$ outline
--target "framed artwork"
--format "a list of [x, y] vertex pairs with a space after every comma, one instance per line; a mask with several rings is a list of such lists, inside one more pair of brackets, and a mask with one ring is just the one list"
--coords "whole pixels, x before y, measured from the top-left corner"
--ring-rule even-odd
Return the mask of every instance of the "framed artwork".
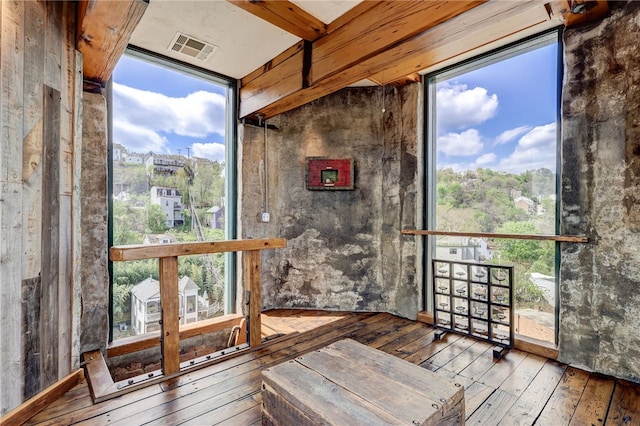
[[352, 159], [334, 159], [323, 157], [307, 157], [307, 163], [306, 184], [308, 190], [354, 190], [354, 163]]

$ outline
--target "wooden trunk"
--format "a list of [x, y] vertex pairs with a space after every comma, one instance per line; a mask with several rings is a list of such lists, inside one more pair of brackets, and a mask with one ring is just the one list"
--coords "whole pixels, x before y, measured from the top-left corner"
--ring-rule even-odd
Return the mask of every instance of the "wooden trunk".
[[418, 425], [463, 425], [465, 418], [463, 386], [426, 369], [349, 339], [345, 339], [262, 372], [262, 419], [263, 425], [388, 425], [395, 424]]

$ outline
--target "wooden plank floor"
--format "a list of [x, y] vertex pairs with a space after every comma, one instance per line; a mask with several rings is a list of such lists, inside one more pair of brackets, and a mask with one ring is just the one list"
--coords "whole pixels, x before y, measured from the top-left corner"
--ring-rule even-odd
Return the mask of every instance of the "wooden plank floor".
[[[640, 385], [587, 372], [517, 350], [509, 351], [501, 361], [494, 363], [490, 344], [448, 333], [442, 340], [434, 341], [434, 329], [427, 325], [385, 314], [334, 313], [314, 311], [280, 310], [264, 313], [263, 337], [272, 337], [264, 346], [226, 361], [183, 376], [181, 387], [163, 392], [158, 384], [96, 405], [91, 403], [86, 383], [81, 383], [32, 419], [28, 424], [51, 425], [143, 425], [260, 425], [260, 374], [262, 370], [344, 338], [350, 338], [427, 368], [464, 385], [467, 424], [492, 425], [538, 424], [547, 425], [640, 425]], [[283, 333], [288, 335], [279, 338], [272, 338]]]

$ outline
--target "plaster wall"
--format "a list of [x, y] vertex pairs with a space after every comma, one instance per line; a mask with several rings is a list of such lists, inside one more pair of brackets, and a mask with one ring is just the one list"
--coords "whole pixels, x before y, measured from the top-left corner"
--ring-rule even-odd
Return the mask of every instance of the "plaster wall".
[[589, 238], [589, 244], [568, 244], [562, 247], [559, 346], [560, 360], [619, 377], [640, 381], [640, 226], [640, 82], [640, 56], [637, 49], [640, 36], [640, 2], [610, 2], [612, 10], [611, 16], [599, 22], [566, 30], [565, 35], [565, 82], [563, 90], [563, 141], [562, 234], [586, 234]]
[[[380, 88], [354, 88], [346, 89], [269, 120], [267, 124], [278, 127], [267, 131], [267, 169], [269, 224], [259, 220], [264, 201], [264, 128], [244, 124], [239, 131], [242, 160], [240, 205], [241, 225], [240, 235], [244, 238], [281, 237], [287, 238], [287, 248], [262, 252], [263, 308], [308, 308], [355, 311], [387, 311], [414, 319], [422, 304], [422, 292], [416, 274], [417, 246], [415, 237], [402, 237], [400, 230], [418, 226], [418, 154], [422, 92], [420, 83], [398, 88]], [[353, 158], [355, 165], [355, 191], [312, 191], [306, 189], [306, 157]]]

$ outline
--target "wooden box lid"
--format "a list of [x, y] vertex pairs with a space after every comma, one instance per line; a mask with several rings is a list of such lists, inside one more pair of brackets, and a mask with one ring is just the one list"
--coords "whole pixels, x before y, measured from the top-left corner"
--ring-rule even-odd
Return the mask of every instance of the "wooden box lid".
[[[464, 424], [464, 387], [426, 369], [349, 339], [345, 339], [262, 372], [264, 409], [269, 417], [274, 418], [282, 411], [287, 411], [290, 421], [292, 413], [297, 413], [295, 417], [301, 417], [299, 424], [398, 424], [421, 425], [442, 424], [443, 420], [450, 424]], [[284, 404], [288, 407], [277, 407]]]

